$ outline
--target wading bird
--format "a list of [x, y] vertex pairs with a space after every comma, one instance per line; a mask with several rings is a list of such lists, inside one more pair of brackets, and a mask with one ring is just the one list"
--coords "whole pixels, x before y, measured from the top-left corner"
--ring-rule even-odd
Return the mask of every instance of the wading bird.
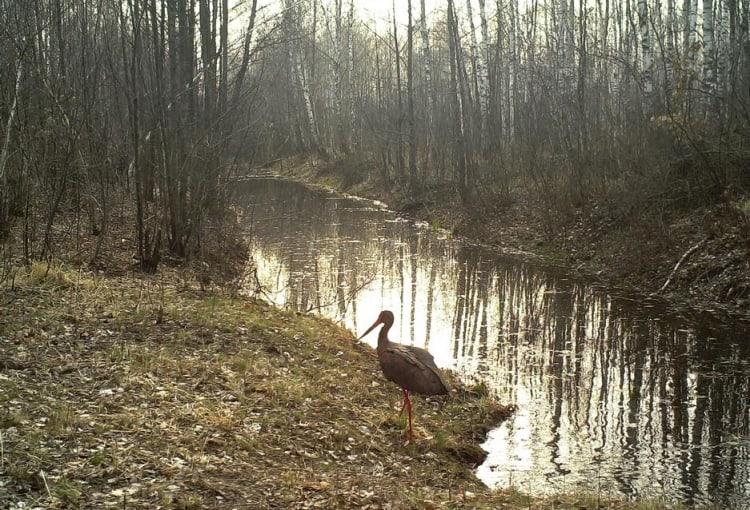
[[377, 354], [381, 368], [386, 378], [400, 386], [403, 392], [403, 402], [401, 412], [406, 408], [408, 412], [409, 429], [408, 440], [413, 442], [412, 415], [412, 405], [409, 395], [409, 391], [425, 395], [440, 395], [449, 393], [449, 387], [436, 365], [432, 355], [424, 349], [392, 342], [388, 340], [388, 333], [394, 322], [393, 312], [384, 309], [379, 315], [377, 319], [367, 331], [358, 338], [361, 339], [379, 325], [383, 325], [378, 334]]

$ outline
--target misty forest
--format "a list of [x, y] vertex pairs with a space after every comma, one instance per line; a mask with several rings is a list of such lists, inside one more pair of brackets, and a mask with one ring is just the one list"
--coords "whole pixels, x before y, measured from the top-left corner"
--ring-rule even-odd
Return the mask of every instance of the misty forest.
[[750, 0], [0, 0], [0, 508], [246, 509], [279, 508], [742, 509], [750, 505]]

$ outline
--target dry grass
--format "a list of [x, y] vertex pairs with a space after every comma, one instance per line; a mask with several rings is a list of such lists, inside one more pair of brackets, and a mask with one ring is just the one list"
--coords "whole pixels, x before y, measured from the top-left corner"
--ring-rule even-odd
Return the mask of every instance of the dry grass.
[[54, 265], [50, 263], [37, 262], [33, 262], [25, 271], [21, 270], [21, 285], [60, 289], [65, 289], [74, 286], [76, 275], [66, 271], [63, 267]]
[[[16, 368], [0, 379], [4, 460], [0, 473], [0, 507], [19, 502], [54, 507], [96, 507], [128, 500], [128, 507], [209, 508], [257, 500], [259, 507], [313, 500], [339, 507], [371, 501], [408, 501], [412, 495], [390, 496], [406, 474], [409, 484], [434, 493], [455, 494], [465, 485], [475, 492], [481, 490], [468, 465], [451, 452], [464, 452], [479, 433], [477, 416], [493, 407], [466, 392], [447, 404], [426, 400], [418, 403], [421, 442], [403, 447], [403, 421], [394, 419], [398, 392], [382, 378], [369, 348], [354, 342], [350, 333], [319, 319], [276, 310], [265, 305], [205, 294], [179, 284], [178, 271], [164, 271], [160, 277], [108, 277], [53, 268], [43, 273], [32, 267], [33, 276], [19, 281], [0, 324], [0, 354]], [[322, 482], [326, 490], [309, 488]], [[504, 417], [505, 409], [493, 408]]]

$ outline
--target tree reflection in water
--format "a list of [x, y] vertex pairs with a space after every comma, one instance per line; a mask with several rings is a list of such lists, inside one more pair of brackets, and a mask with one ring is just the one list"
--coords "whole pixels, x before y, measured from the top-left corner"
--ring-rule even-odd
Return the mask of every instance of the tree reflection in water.
[[750, 354], [745, 330], [709, 332], [687, 320], [671, 318], [648, 301], [621, 297], [570, 278], [563, 273], [451, 239], [444, 233], [406, 222], [366, 201], [338, 198], [283, 181], [256, 179], [247, 184], [247, 200], [256, 204], [252, 253], [260, 279], [277, 305], [303, 311], [313, 310], [356, 330], [358, 325], [372, 321], [380, 309], [391, 309], [398, 315], [394, 339], [429, 348], [439, 365], [454, 369], [466, 379], [483, 380], [502, 401], [518, 403], [518, 415], [491, 433], [486, 445], [491, 454], [477, 474], [490, 485], [514, 485], [533, 494], [584, 488], [606, 494], [662, 496], [687, 503], [712, 502], [733, 507], [750, 507]]

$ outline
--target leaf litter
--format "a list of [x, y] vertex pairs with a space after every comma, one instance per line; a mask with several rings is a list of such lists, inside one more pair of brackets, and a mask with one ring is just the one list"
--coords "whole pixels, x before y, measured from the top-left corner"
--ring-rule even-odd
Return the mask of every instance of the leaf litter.
[[58, 273], [51, 285], [37, 271], [5, 293], [0, 328], [0, 410], [3, 452], [0, 467], [0, 508], [330, 508], [334, 507], [409, 508], [427, 503], [459, 505], [463, 492], [486, 493], [471, 471], [484, 455], [477, 446], [488, 430], [508, 416], [512, 409], [498, 405], [481, 389], [461, 389], [448, 400], [418, 399], [415, 405], [419, 438], [414, 444], [404, 445], [404, 419], [398, 417], [399, 390], [383, 378], [370, 348], [355, 341], [351, 333], [321, 319], [273, 308], [265, 303], [201, 292], [182, 281], [178, 270], [166, 268], [159, 276]]

